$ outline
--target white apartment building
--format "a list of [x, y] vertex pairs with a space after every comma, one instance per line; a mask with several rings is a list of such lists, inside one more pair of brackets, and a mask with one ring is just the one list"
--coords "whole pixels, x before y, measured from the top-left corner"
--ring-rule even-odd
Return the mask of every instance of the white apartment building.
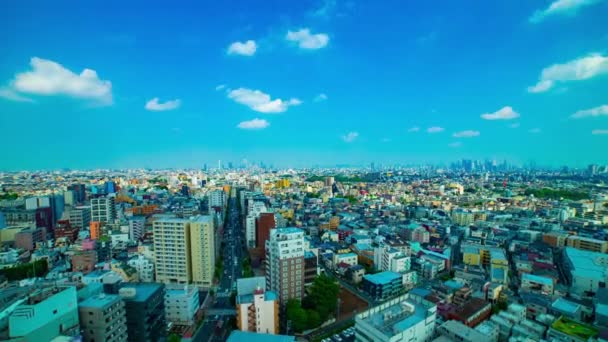
[[153, 261], [141, 255], [136, 256], [138, 257], [128, 260], [127, 264], [132, 267], [136, 269], [138, 273], [140, 281], [143, 282], [154, 282], [154, 265]]
[[237, 296], [236, 300], [237, 314], [237, 325], [240, 330], [268, 334], [279, 334], [279, 321], [278, 317], [279, 309], [278, 297], [274, 291], [265, 291], [265, 277], [255, 277], [253, 278], [245, 278], [237, 280]]
[[195, 286], [170, 284], [165, 289], [165, 296], [164, 300], [166, 321], [171, 322], [177, 325], [193, 325], [195, 316], [199, 308], [199, 295], [198, 288]]
[[116, 218], [116, 212], [115, 201], [114, 197], [100, 197], [91, 199], [91, 221], [98, 222], [113, 222]]

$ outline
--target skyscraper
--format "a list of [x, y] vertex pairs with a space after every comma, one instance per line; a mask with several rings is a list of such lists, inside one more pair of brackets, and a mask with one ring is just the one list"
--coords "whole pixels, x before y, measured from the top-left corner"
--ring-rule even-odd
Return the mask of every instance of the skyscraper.
[[157, 281], [165, 283], [194, 284], [205, 288], [210, 287], [212, 283], [215, 261], [214, 228], [212, 216], [197, 216], [190, 219], [177, 218], [171, 215], [159, 215], [158, 219], [153, 223], [156, 276]]
[[304, 291], [304, 231], [298, 228], [279, 228], [270, 230], [270, 238], [266, 243], [266, 288], [277, 293], [279, 297], [280, 304], [285, 305], [288, 300], [294, 298], [301, 299]]

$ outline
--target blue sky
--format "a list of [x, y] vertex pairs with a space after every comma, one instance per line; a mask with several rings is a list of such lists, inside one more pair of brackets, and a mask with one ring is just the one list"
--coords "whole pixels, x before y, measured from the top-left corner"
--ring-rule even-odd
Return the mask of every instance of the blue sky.
[[285, 166], [385, 163], [440, 163], [462, 158], [497, 158], [523, 163], [533, 159], [539, 164], [582, 166], [592, 162], [606, 163], [608, 136], [608, 0], [503, 1], [310, 1], [233, 1], [177, 2], [171, 6], [152, 1], [109, 1], [92, 3], [79, 1], [4, 1], [0, 7], [0, 123], [3, 145], [0, 161], [1, 170], [82, 168], [149, 167], [199, 167], [204, 163], [215, 164], [218, 159], [237, 163], [244, 159]]

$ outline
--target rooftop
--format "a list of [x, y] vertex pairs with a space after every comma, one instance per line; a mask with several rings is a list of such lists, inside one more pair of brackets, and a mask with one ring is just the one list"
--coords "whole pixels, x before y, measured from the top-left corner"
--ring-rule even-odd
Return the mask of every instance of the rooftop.
[[100, 294], [95, 296], [90, 297], [83, 301], [79, 303], [79, 307], [92, 308], [105, 308], [110, 306], [120, 299], [119, 295], [112, 295]]
[[227, 340], [227, 342], [244, 342], [242, 341], [251, 342], [291, 342], [295, 341], [295, 336], [277, 335], [265, 334], [250, 332], [246, 332], [238, 330], [234, 330], [230, 335]]
[[150, 283], [127, 283], [119, 290], [128, 289], [134, 289], [136, 294], [132, 297], [125, 296], [121, 296], [125, 301], [146, 302], [159, 288], [160, 290], [163, 286], [162, 284]]
[[249, 294], [253, 294], [257, 287], [258, 288], [265, 289], [265, 284], [266, 280], [265, 277], [252, 277], [250, 278], [243, 278], [237, 279], [237, 292], [239, 296]]
[[390, 271], [383, 271], [385, 272], [374, 273], [376, 274], [365, 275], [364, 278], [371, 282], [375, 284], [384, 285], [382, 284], [387, 284], [396, 279], [401, 279], [402, 275], [398, 273]]
[[554, 281], [550, 278], [534, 275], [535, 274], [524, 273], [522, 276], [522, 280], [526, 280], [542, 284], [548, 286], [552, 286]]
[[392, 336], [408, 329], [425, 320], [427, 312], [432, 304], [425, 305], [420, 302], [416, 302], [406, 296], [401, 297], [396, 301], [391, 301], [390, 304], [379, 310], [373, 308], [369, 311], [369, 315], [362, 314], [361, 321], [368, 324], [386, 336]]
[[574, 248], [566, 247], [565, 251], [566, 255], [573, 267], [572, 272], [573, 277], [580, 276], [595, 279], [601, 281], [605, 281], [608, 277], [608, 254], [599, 253], [595, 252], [580, 250]]
[[592, 337], [597, 336], [599, 332], [597, 328], [572, 320], [562, 316], [551, 325], [551, 328], [568, 335], [575, 336], [587, 340]]
[[559, 298], [553, 302], [551, 306], [555, 309], [563, 313], [573, 314], [577, 312], [581, 307], [580, 305], [569, 301], [563, 298]]

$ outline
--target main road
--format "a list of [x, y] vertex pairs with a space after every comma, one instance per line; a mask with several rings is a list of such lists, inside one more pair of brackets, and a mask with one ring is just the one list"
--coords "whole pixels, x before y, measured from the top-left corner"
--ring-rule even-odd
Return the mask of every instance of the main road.
[[[215, 292], [215, 298], [211, 306], [207, 309], [208, 315], [202, 328], [205, 330], [203, 336], [210, 339], [204, 341], [224, 341], [227, 337], [229, 327], [227, 323], [230, 317], [234, 315], [234, 305], [230, 302], [230, 298], [233, 291], [236, 291], [236, 280], [242, 276], [242, 261], [246, 252], [244, 249], [242, 241], [243, 237], [235, 192], [231, 192], [231, 195], [228, 200], [228, 209], [227, 221], [224, 226], [222, 241], [224, 246], [222, 253], [223, 267]], [[219, 324], [223, 325], [221, 329], [215, 329]]]

